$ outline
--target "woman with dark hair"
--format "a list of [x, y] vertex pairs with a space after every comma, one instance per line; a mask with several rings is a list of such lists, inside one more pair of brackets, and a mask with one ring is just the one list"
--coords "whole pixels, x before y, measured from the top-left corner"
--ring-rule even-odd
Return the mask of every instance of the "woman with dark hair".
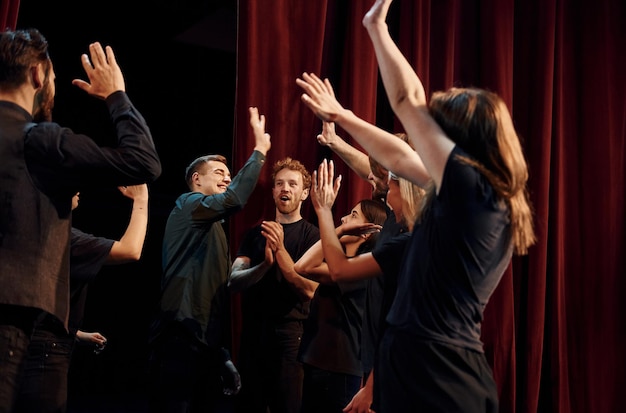
[[360, 143], [368, 153], [375, 153], [381, 164], [416, 184], [424, 184], [424, 176], [430, 176], [432, 182], [418, 228], [413, 232], [398, 281], [397, 293], [386, 320], [388, 325], [380, 344], [379, 355], [374, 371], [375, 397], [379, 398], [379, 411], [408, 412], [497, 412], [498, 397], [492, 371], [485, 357], [481, 337], [481, 324], [485, 307], [509, 264], [513, 253], [524, 254], [535, 241], [531, 207], [527, 195], [528, 170], [510, 114], [502, 99], [494, 93], [477, 88], [455, 88], [434, 94], [428, 104], [422, 83], [391, 38], [385, 20], [391, 0], [377, 0], [363, 20], [374, 46], [382, 79], [391, 105], [415, 149], [397, 139], [389, 139], [374, 126], [361, 119], [338, 103], [329, 81], [306, 73], [295, 82], [305, 90], [301, 100], [323, 120], [336, 122]]
[[[321, 412], [340, 413], [359, 389], [363, 372], [360, 357], [361, 333], [367, 283], [365, 279], [334, 282], [324, 257], [321, 239], [309, 249], [295, 264], [296, 271], [303, 276], [320, 282], [311, 302], [311, 309], [309, 317], [305, 324], [299, 355], [305, 370], [303, 389], [302, 413]], [[377, 235], [387, 216], [384, 204], [380, 200], [363, 199], [345, 216], [341, 218], [341, 224], [335, 230], [345, 255], [351, 257], [371, 251], [376, 242]], [[320, 185], [318, 181], [326, 178], [327, 162], [325, 159], [313, 176], [313, 193]], [[317, 210], [318, 199], [313, 195], [313, 203]], [[337, 182], [338, 190], [340, 178]]]

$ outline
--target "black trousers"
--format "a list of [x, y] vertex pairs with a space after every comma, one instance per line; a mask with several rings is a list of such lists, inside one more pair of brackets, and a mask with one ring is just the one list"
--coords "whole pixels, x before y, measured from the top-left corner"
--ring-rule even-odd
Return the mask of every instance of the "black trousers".
[[221, 353], [217, 350], [211, 350], [196, 341], [187, 334], [172, 329], [154, 343], [151, 351], [150, 362], [150, 411], [154, 413], [206, 413], [215, 412], [224, 402], [220, 372], [221, 362]]
[[380, 346], [377, 363], [374, 369], [374, 406], [380, 413], [391, 412], [397, 413], [406, 412], [477, 413], [498, 413], [497, 389], [491, 369], [483, 353], [434, 341], [421, 340], [396, 329], [390, 327], [385, 330]]

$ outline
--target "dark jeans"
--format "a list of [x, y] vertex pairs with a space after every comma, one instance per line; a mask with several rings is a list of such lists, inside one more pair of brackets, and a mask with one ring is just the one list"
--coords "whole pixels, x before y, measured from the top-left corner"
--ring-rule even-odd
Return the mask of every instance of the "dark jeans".
[[220, 373], [220, 353], [216, 351], [210, 351], [207, 347], [195, 342], [192, 338], [177, 332], [168, 332], [166, 336], [160, 337], [153, 347], [150, 359], [151, 388], [150, 393], [150, 411], [154, 413], [206, 413], [215, 412], [220, 404], [224, 403]]
[[324, 370], [305, 364], [304, 367], [304, 384], [303, 388], [302, 413], [342, 413], [343, 410], [360, 388], [361, 381], [361, 377], [342, 373], [337, 373]]
[[23, 369], [23, 375], [16, 410], [20, 413], [62, 413], [66, 411], [67, 405], [67, 389], [69, 365], [75, 338], [64, 333], [56, 333], [36, 328], [32, 335], [28, 350], [28, 354]]
[[23, 361], [26, 357], [29, 341], [29, 334], [20, 328], [10, 324], [0, 324], [0, 413], [5, 413], [12, 412], [17, 396]]
[[302, 335], [302, 321], [294, 321], [283, 322], [266, 329], [259, 342], [243, 342], [241, 346], [239, 368], [242, 380], [242, 389], [236, 400], [236, 412], [241, 413], [264, 413], [269, 409], [273, 413], [299, 413], [302, 398], [303, 368], [297, 357]]

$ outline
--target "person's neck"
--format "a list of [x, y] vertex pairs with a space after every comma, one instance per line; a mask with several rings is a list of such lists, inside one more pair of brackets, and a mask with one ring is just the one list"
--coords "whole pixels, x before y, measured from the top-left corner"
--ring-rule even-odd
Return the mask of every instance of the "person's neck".
[[277, 210], [276, 211], [276, 220], [278, 223], [285, 224], [289, 224], [297, 222], [302, 219], [301, 215], [300, 210], [293, 211], [293, 212], [288, 214], [284, 214]]
[[348, 257], [352, 257], [356, 256], [360, 245], [366, 240], [361, 237], [358, 237], [358, 241], [348, 243], [344, 245], [345, 249], [345, 255]]
[[19, 88], [14, 91], [0, 91], [0, 101], [6, 101], [11, 102], [21, 107], [25, 110], [32, 115], [32, 111], [34, 99], [34, 93], [29, 93], [23, 88]]

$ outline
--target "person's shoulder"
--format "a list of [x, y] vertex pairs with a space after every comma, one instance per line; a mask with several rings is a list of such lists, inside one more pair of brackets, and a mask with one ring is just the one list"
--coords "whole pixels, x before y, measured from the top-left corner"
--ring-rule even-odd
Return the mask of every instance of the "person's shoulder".
[[318, 235], [319, 237], [319, 228], [314, 224], [310, 222], [303, 218], [300, 222], [303, 229], [310, 233], [313, 233]]
[[71, 231], [71, 237], [72, 242], [74, 242], [84, 238], [89, 238], [94, 236], [91, 234], [86, 233], [79, 229], [72, 226]]
[[26, 134], [26, 140], [31, 141], [42, 140], [42, 142], [48, 142], [51, 137], [56, 136], [61, 134], [63, 130], [69, 131], [69, 129], [63, 127], [59, 124], [55, 122], [40, 122], [38, 123], [32, 122], [28, 124]]
[[205, 196], [202, 193], [198, 192], [186, 192], [179, 195], [176, 200], [176, 204], [178, 205], [182, 205], [188, 202], [193, 202], [201, 199]]

